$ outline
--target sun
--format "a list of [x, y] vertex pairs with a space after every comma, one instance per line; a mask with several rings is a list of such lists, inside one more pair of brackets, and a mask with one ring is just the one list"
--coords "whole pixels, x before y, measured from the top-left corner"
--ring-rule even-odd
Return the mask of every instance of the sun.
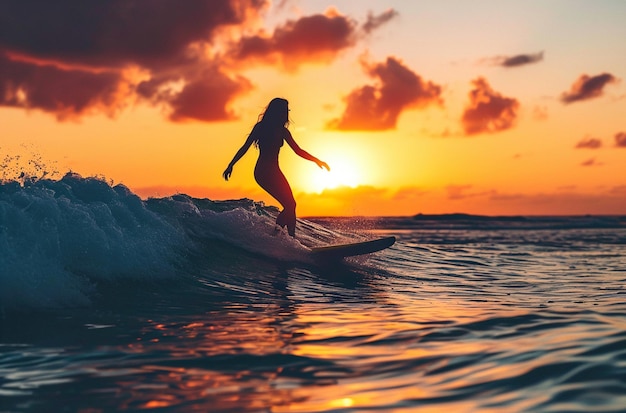
[[323, 190], [345, 187], [355, 188], [360, 185], [364, 184], [366, 178], [365, 169], [360, 165], [360, 161], [351, 154], [336, 151], [331, 153], [326, 153], [322, 159], [329, 164], [331, 169], [328, 171], [319, 169], [314, 171], [308, 169], [306, 180], [306, 191], [321, 193]]
[[331, 167], [331, 171], [319, 171], [322, 173], [315, 173], [312, 177], [311, 187], [316, 192], [321, 192], [326, 189], [333, 189], [341, 186], [356, 187], [361, 183], [359, 175], [354, 165], [344, 161], [330, 161], [328, 162]]

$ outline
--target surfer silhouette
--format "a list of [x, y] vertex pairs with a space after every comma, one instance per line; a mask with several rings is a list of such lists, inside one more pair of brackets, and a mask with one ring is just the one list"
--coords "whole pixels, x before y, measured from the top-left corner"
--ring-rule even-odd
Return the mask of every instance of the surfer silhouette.
[[280, 98], [274, 98], [270, 102], [251, 131], [245, 142], [235, 155], [223, 173], [223, 177], [227, 182], [230, 177], [234, 166], [253, 144], [259, 149], [259, 156], [254, 171], [254, 175], [256, 182], [282, 205], [283, 209], [277, 217], [276, 224], [282, 227], [287, 227], [288, 234], [295, 237], [296, 213], [296, 203], [290, 186], [279, 166], [278, 159], [279, 152], [285, 140], [298, 156], [316, 163], [321, 168], [325, 168], [330, 171], [329, 165], [299, 147], [288, 129], [289, 121], [288, 100]]

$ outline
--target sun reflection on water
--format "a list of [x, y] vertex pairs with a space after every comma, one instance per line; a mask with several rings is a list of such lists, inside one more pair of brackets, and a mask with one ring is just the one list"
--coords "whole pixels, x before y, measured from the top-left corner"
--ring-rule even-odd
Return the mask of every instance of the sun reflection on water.
[[[434, 327], [447, 327], [455, 321], [480, 316], [481, 307], [456, 305], [444, 301], [409, 307], [394, 302], [391, 294], [388, 303], [378, 296], [379, 303], [357, 312], [351, 311], [349, 303], [326, 305], [316, 303], [277, 305], [267, 305], [262, 312], [240, 308], [207, 314], [202, 319], [195, 316], [187, 320], [165, 321], [148, 320], [141, 336], [125, 349], [128, 353], [150, 355], [148, 360], [135, 369], [141, 380], [116, 383], [127, 391], [122, 397], [124, 407], [146, 409], [188, 405], [203, 409], [251, 411], [270, 408], [276, 412], [324, 411], [340, 408], [365, 408], [382, 404], [390, 405], [412, 399], [435, 397], [428, 390], [446, 388], [441, 376], [428, 377], [427, 371], [444, 370], [451, 364], [450, 355], [455, 358], [492, 351], [488, 342], [466, 340], [461, 344], [452, 339], [431, 344]], [[453, 385], [458, 385], [463, 379], [456, 377]], [[456, 333], [450, 329], [451, 338]]]

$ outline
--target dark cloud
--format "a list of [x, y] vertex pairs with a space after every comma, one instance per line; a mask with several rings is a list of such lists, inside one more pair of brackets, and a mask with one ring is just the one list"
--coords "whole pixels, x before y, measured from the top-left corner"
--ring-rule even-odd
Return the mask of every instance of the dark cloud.
[[516, 99], [505, 97], [493, 90], [484, 78], [478, 78], [472, 82], [474, 87], [469, 94], [470, 101], [464, 111], [462, 118], [462, 123], [465, 134], [470, 135], [482, 133], [492, 133], [507, 130], [513, 126], [517, 117], [517, 111], [520, 105]]
[[381, 26], [397, 16], [399, 15], [394, 9], [390, 9], [378, 15], [374, 15], [372, 12], [368, 13], [367, 19], [362, 28], [364, 32], [368, 34], [377, 29]]
[[626, 148], [626, 132], [619, 132], [614, 136], [615, 142], [615, 146], [621, 148]]
[[170, 118], [175, 121], [193, 120], [210, 121], [230, 120], [236, 118], [235, 114], [228, 109], [229, 102], [235, 97], [247, 92], [252, 89], [252, 85], [247, 79], [240, 77], [232, 78], [216, 69], [206, 71], [201, 78], [184, 86], [181, 92], [168, 101], [173, 109]]
[[[231, 24], [244, 27], [269, 4], [266, 0], [187, 0], [183, 2], [172, 0], [143, 1], [139, 0], [58, 0], [53, 2], [41, 0], [17, 1], [3, 0], [0, 8], [0, 104], [42, 110], [56, 114], [59, 118], [99, 111], [111, 112], [122, 106], [124, 98], [129, 104], [137, 97], [166, 106], [172, 119], [225, 120], [234, 117], [227, 107], [234, 97], [250, 89], [250, 83], [244, 79], [215, 71], [208, 75], [201, 69], [212, 65], [204, 50], [212, 47], [216, 31]], [[175, 90], [168, 87], [173, 80], [182, 86]]]
[[236, 114], [229, 108], [231, 101], [235, 98], [248, 92], [253, 89], [252, 83], [246, 78], [239, 76], [230, 76], [216, 66], [210, 66], [192, 77], [184, 78], [171, 73], [139, 83], [136, 89], [137, 94], [149, 100], [154, 104], [164, 104], [169, 110], [169, 118], [173, 121], [185, 121], [194, 120], [207, 122], [232, 120], [237, 118]]
[[266, 6], [267, 1], [253, 0], [186, 0], [182, 2], [174, 0], [143, 1], [139, 0], [57, 0], [53, 1], [39, 0], [3, 0], [3, 10], [0, 14], [0, 48], [41, 58], [101, 66], [119, 66], [133, 63], [150, 67], [178, 58], [193, 42], [210, 40], [215, 29], [221, 26], [243, 23], [250, 12], [259, 11]]
[[576, 144], [576, 148], [598, 149], [598, 148], [602, 147], [602, 142], [600, 139], [596, 138], [588, 137], [589, 138], [584, 138]]
[[122, 106], [139, 101], [162, 105], [173, 121], [187, 120], [216, 121], [233, 119], [235, 115], [229, 108], [235, 98], [252, 89], [251, 83], [236, 72], [240, 59], [271, 64], [279, 63], [290, 70], [305, 62], [327, 62], [396, 15], [392, 9], [379, 15], [370, 14], [363, 26], [332, 8], [323, 14], [302, 17], [279, 26], [269, 35], [262, 33], [252, 36], [242, 35], [254, 29], [269, 6], [270, 0], [85, 0], [0, 0], [0, 105], [37, 109], [56, 114], [59, 119], [99, 111], [114, 112]]
[[491, 64], [508, 68], [521, 66], [525, 65], [539, 62], [543, 60], [544, 54], [543, 52], [532, 54], [522, 54], [510, 56], [499, 56], [492, 58], [488, 59]]
[[35, 108], [54, 113], [61, 120], [77, 117], [91, 111], [97, 110], [112, 114], [117, 110], [122, 108], [129, 92], [128, 85], [117, 71], [93, 71], [62, 69], [54, 65], [38, 64], [11, 60], [0, 53], [0, 105], [30, 109]]
[[432, 104], [441, 104], [441, 87], [431, 82], [424, 80], [401, 62], [395, 58], [389, 57], [385, 62], [376, 64], [363, 62], [363, 66], [369, 76], [380, 81], [376, 86], [367, 85], [354, 90], [345, 98], [346, 106], [341, 118], [332, 120], [327, 126], [332, 129], [349, 130], [386, 130], [395, 128], [398, 118], [402, 111], [410, 107], [422, 107]]
[[574, 83], [568, 92], [564, 92], [561, 96], [561, 101], [566, 104], [598, 97], [602, 96], [604, 88], [606, 84], [616, 82], [617, 78], [608, 73], [602, 73], [602, 74], [591, 77], [585, 74], [581, 75]]

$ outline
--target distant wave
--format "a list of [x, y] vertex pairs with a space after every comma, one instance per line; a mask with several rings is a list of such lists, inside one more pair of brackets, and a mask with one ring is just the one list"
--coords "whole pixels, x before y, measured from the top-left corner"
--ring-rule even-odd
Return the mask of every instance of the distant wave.
[[526, 230], [549, 229], [588, 229], [626, 228], [626, 216], [596, 216], [592, 215], [576, 216], [494, 216], [474, 215], [462, 213], [452, 213], [450, 214], [419, 214], [409, 217], [347, 217], [341, 218], [331, 217], [311, 217], [310, 220], [326, 225], [333, 226], [351, 225], [356, 228], [365, 228], [377, 226], [389, 229], [488, 229], [496, 230], [500, 229], [507, 230], [513, 229]]

